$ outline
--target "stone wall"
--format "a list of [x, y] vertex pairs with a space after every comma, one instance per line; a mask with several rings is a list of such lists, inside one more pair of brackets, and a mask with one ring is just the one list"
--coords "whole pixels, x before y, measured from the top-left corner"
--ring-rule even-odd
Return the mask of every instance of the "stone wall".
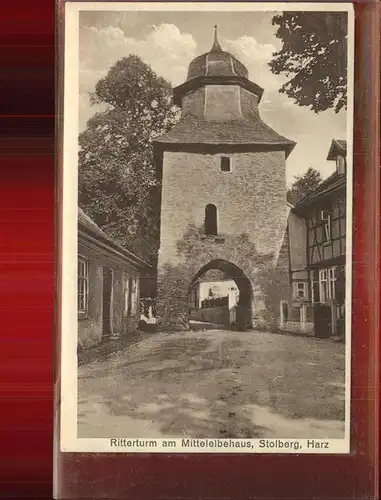
[[222, 236], [227, 235], [249, 234], [259, 253], [278, 252], [282, 243], [287, 220], [287, 214], [285, 172], [285, 155], [283, 151], [269, 151], [267, 152], [230, 153], [232, 164], [232, 172], [221, 172], [220, 167], [221, 155], [177, 152], [165, 152], [163, 159], [162, 195], [161, 212], [161, 237], [159, 253], [159, 267], [167, 263], [175, 266], [178, 259], [176, 245], [177, 241], [182, 238], [188, 225], [202, 226], [204, 222], [206, 205], [213, 204], [217, 206], [218, 233]]
[[290, 304], [292, 300], [292, 291], [290, 274], [289, 269], [289, 235], [286, 228], [284, 235], [282, 244], [273, 267], [268, 271], [263, 274], [263, 287], [267, 300], [267, 313], [269, 316], [271, 324], [275, 327], [279, 327], [280, 317], [280, 301], [285, 300]]
[[189, 318], [193, 320], [222, 325], [229, 325], [230, 321], [230, 314], [229, 309], [226, 305], [225, 307], [215, 307], [211, 308], [199, 309], [195, 308], [190, 311]]
[[177, 245], [178, 257], [177, 265], [165, 264], [159, 268], [157, 308], [159, 328], [170, 330], [188, 328], [188, 314], [189, 310], [188, 297], [189, 287], [199, 271], [208, 266], [211, 262], [223, 269], [226, 276], [235, 280], [242, 294], [242, 286], [246, 286], [245, 279], [250, 290], [251, 298], [250, 310], [252, 326], [260, 328], [276, 328], [279, 322], [279, 301], [288, 296], [289, 290], [288, 256], [281, 252], [275, 258], [273, 253], [267, 254], [259, 254], [247, 235], [226, 236], [223, 242], [204, 237], [201, 230], [191, 226]]

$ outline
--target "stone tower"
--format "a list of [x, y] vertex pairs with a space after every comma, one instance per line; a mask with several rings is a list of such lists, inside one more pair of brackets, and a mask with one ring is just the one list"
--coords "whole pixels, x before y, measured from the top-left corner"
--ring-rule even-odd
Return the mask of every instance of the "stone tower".
[[181, 120], [170, 132], [155, 140], [155, 153], [159, 175], [162, 181], [160, 247], [158, 261], [158, 285], [157, 312], [159, 321], [165, 328], [176, 327], [186, 322], [189, 306], [189, 288], [206, 271], [217, 268], [223, 271], [226, 277], [235, 279], [240, 291], [237, 320], [241, 326], [273, 326], [277, 321], [279, 302], [288, 292], [288, 261], [280, 263], [287, 222], [285, 162], [295, 143], [279, 135], [261, 120], [258, 107], [264, 90], [248, 79], [248, 69], [235, 57], [221, 48], [215, 27], [214, 44], [209, 52], [198, 57], [190, 63], [186, 82], [174, 88], [174, 102], [181, 107]]

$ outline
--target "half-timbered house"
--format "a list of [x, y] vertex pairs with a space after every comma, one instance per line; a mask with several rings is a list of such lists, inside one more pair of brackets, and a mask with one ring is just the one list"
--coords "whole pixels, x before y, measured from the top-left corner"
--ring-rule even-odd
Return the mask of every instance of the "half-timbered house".
[[346, 239], [346, 141], [333, 139], [327, 158], [336, 164], [335, 171], [311, 193], [296, 204], [290, 211], [288, 227], [290, 264], [291, 306], [283, 316], [284, 325], [291, 319], [306, 331], [313, 331], [317, 337], [344, 336], [345, 290]]

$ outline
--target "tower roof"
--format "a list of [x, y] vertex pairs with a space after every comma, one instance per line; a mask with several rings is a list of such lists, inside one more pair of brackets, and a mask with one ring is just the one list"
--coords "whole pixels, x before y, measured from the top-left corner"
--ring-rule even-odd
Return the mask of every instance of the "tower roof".
[[214, 41], [210, 51], [196, 58], [190, 63], [187, 80], [182, 84], [174, 88], [174, 103], [182, 107], [181, 120], [169, 131], [153, 141], [165, 148], [177, 149], [185, 145], [190, 148], [206, 146], [213, 148], [240, 146], [242, 149], [263, 147], [267, 149], [275, 149], [284, 150], [287, 157], [294, 147], [295, 143], [280, 135], [262, 121], [259, 114], [258, 106], [264, 90], [253, 82], [249, 80], [247, 68], [231, 54], [222, 49], [217, 34], [217, 26], [214, 26]]
[[231, 54], [223, 50], [218, 39], [217, 28], [217, 24], [214, 27], [214, 42], [210, 51], [195, 58], [189, 65], [188, 71], [187, 82], [196, 78], [207, 76], [225, 77], [234, 76], [248, 78], [248, 70], [240, 61]]
[[162, 136], [155, 139], [155, 142], [163, 145], [169, 148], [187, 144], [187, 145], [232, 146], [255, 146], [276, 147], [285, 151], [287, 157], [295, 146], [296, 143], [280, 135], [262, 121], [259, 116], [254, 117], [250, 120], [246, 119], [224, 122], [208, 122], [192, 116], [187, 116], [181, 120], [172, 130]]

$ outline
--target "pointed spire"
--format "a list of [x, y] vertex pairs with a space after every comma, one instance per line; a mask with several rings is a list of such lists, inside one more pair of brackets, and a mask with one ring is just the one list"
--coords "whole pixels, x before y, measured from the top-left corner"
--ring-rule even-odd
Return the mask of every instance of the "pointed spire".
[[217, 34], [217, 29], [218, 27], [215, 23], [214, 28], [214, 43], [212, 48], [210, 52], [222, 51], [221, 45], [220, 45]]

